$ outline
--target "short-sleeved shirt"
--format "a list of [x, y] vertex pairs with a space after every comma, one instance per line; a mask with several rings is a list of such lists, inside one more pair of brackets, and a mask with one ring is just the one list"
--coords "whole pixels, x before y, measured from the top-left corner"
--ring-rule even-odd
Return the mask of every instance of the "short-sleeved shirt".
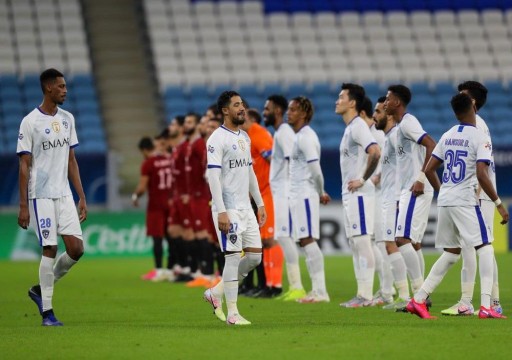
[[[385, 139], [386, 139], [385, 135], [383, 131], [376, 128], [375, 124], [370, 125], [370, 131], [372, 135], [376, 141], [378, 145], [381, 150], [384, 148]], [[382, 164], [380, 160], [374, 174], [380, 174], [382, 170]], [[380, 191], [381, 187], [380, 183], [375, 186], [376, 191]]]
[[288, 123], [282, 123], [278, 128], [274, 134], [274, 139], [272, 151], [272, 160], [270, 166], [270, 183], [272, 190], [273, 196], [280, 196], [284, 198], [288, 197], [289, 179], [289, 162], [293, 147], [295, 133]]
[[292, 199], [307, 197], [316, 193], [317, 193], [316, 186], [310, 170], [308, 164], [315, 161], [320, 161], [320, 151], [321, 149], [318, 137], [314, 130], [307, 124], [296, 133], [290, 160], [290, 179], [289, 198]]
[[172, 164], [171, 156], [167, 154], [156, 154], [149, 157], [142, 163], [141, 170], [141, 175], [149, 177], [148, 188], [148, 201], [147, 208], [149, 211], [154, 210], [164, 210], [168, 208], [168, 200], [169, 200], [172, 182], [171, 162]]
[[253, 164], [253, 168], [257, 178], [260, 191], [262, 193], [270, 190], [269, 176], [270, 172], [270, 164], [267, 159], [272, 155], [272, 145], [273, 141], [271, 135], [265, 128], [258, 124], [252, 124], [247, 133], [251, 141], [251, 153]]
[[32, 154], [32, 165], [30, 169], [28, 188], [28, 199], [36, 199], [44, 198], [51, 199], [57, 199], [71, 194], [68, 177], [68, 166], [70, 149], [79, 146], [75, 126], [75, 119], [71, 113], [58, 107], [54, 116], [43, 113], [40, 109], [36, 108], [25, 117], [21, 123], [18, 137], [17, 150], [17, 155]]
[[201, 136], [196, 139], [188, 141], [185, 156], [185, 173], [187, 190], [186, 193], [197, 198], [208, 199], [211, 197], [205, 175], [207, 162], [206, 155], [206, 142]]
[[[223, 202], [226, 210], [243, 210], [252, 209], [249, 194], [249, 186], [250, 172], [252, 164], [251, 153], [251, 142], [249, 137], [245, 131], [241, 130], [234, 132], [222, 125], [222, 126], [215, 130], [207, 141], [207, 154], [208, 168], [217, 168], [221, 169], [221, 181]], [[212, 205], [212, 210], [216, 212], [216, 205], [214, 201]]]
[[461, 124], [453, 127], [443, 135], [433, 151], [432, 155], [444, 163], [444, 169], [441, 181], [442, 183], [439, 194], [437, 205], [442, 207], [451, 206], [474, 206], [478, 204], [476, 193], [477, 188], [476, 175], [476, 168], [477, 162], [483, 162], [490, 163], [492, 152], [492, 145], [489, 137], [482, 131], [471, 125]]
[[366, 122], [361, 117], [357, 116], [347, 124], [340, 145], [340, 163], [342, 182], [342, 197], [346, 199], [354, 195], [373, 195], [375, 190], [370, 181], [358, 190], [357, 194], [349, 192], [348, 187], [349, 181], [359, 179], [364, 175], [363, 172], [365, 171], [367, 162], [367, 151], [370, 146], [377, 143], [370, 130]]
[[[494, 158], [493, 154], [491, 154], [491, 161], [488, 168], [488, 174], [495, 189], [497, 189], [496, 180], [496, 176]], [[492, 139], [489, 128], [487, 126], [484, 120], [477, 114], [476, 117], [476, 127], [484, 132], [491, 140], [492, 142]], [[480, 191], [479, 199], [490, 201], [492, 200], [489, 197], [484, 191]]]
[[[425, 147], [420, 144], [427, 134], [416, 117], [406, 112], [398, 125], [397, 140], [397, 169], [399, 176], [401, 190], [410, 190], [420, 173], [425, 159], [426, 153]], [[431, 192], [434, 190], [428, 181], [424, 184], [424, 191]]]
[[182, 195], [187, 193], [187, 181], [185, 169], [185, 161], [187, 150], [189, 145], [188, 138], [179, 144], [173, 149], [172, 154], [172, 172], [173, 182], [172, 191], [173, 197], [179, 197]]
[[393, 126], [385, 135], [385, 142], [384, 144], [380, 162], [381, 166], [381, 177], [380, 181], [381, 187], [381, 194], [383, 202], [391, 202], [399, 200], [400, 196], [399, 180], [397, 176], [396, 165], [396, 153], [397, 131], [397, 126]]

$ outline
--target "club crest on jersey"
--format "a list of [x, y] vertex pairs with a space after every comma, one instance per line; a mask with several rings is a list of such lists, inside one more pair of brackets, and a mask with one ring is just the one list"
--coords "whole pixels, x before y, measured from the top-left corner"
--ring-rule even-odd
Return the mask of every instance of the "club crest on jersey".
[[60, 124], [57, 122], [52, 122], [51, 126], [52, 126], [53, 131], [57, 133], [60, 132]]
[[23, 135], [22, 133], [19, 133], [18, 139], [21, 140], [22, 140], [24, 136]]
[[215, 151], [213, 146], [209, 145], [208, 146], [208, 152], [213, 153], [215, 152], [213, 151]]
[[238, 141], [239, 146], [243, 152], [244, 150], [245, 152], [246, 147], [245, 140], [241, 140], [243, 139], [239, 140]]
[[42, 234], [45, 239], [47, 239], [49, 235], [50, 231], [46, 229], [44, 229], [43, 231], [42, 229]]
[[229, 237], [230, 242], [233, 244], [235, 244], [237, 240], [237, 235], [235, 234], [231, 234]]
[[45, 133], [48, 134], [50, 133], [50, 129], [46, 128], [48, 129], [45, 129]]

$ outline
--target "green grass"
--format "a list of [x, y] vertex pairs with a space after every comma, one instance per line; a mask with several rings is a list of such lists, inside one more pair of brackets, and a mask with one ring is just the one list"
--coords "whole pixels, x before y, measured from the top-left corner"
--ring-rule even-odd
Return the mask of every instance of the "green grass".
[[[408, 314], [388, 312], [379, 308], [349, 309], [339, 308], [338, 303], [353, 296], [356, 289], [350, 257], [327, 257], [326, 262], [327, 283], [332, 302], [328, 304], [309, 304], [287, 303], [271, 300], [240, 298], [239, 305], [240, 312], [254, 324], [248, 327], [229, 327], [215, 318], [209, 305], [202, 300], [203, 289], [190, 289], [178, 284], [142, 282], [138, 277], [150, 268], [151, 259], [82, 260], [56, 287], [54, 305], [59, 319], [66, 324], [61, 328], [42, 328], [36, 307], [26, 295], [29, 286], [37, 281], [38, 262], [0, 262], [1, 283], [0, 298], [0, 359], [13, 359], [33, 357], [39, 359], [71, 358], [76, 359], [136, 358], [157, 359], [372, 359], [492, 359], [509, 358], [512, 335], [511, 320], [480, 320], [476, 317], [442, 317], [434, 321], [427, 321]], [[456, 264], [432, 297], [434, 314], [457, 301], [460, 294], [460, 264]], [[512, 309], [511, 286], [512, 254], [499, 255], [502, 305], [506, 311]], [[438, 255], [431, 255], [426, 257], [428, 270]], [[479, 304], [479, 285], [475, 290], [475, 304]], [[303, 264], [303, 280], [308, 278]]]

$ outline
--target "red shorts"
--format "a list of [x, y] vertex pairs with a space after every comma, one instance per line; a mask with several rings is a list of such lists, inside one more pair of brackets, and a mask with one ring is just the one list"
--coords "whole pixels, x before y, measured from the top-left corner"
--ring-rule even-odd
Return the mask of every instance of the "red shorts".
[[204, 230], [208, 230], [208, 224], [211, 218], [211, 212], [209, 204], [209, 199], [197, 197], [192, 199], [190, 206], [191, 213], [193, 216], [192, 225], [195, 232], [203, 231]]
[[192, 228], [193, 224], [193, 219], [191, 209], [190, 202], [186, 204], [183, 203], [180, 198], [173, 198], [168, 222], [170, 226], [171, 225], [178, 225], [184, 228]]
[[273, 200], [272, 195], [270, 191], [262, 193], [262, 196], [267, 216], [266, 222], [260, 229], [261, 239], [270, 239], [274, 238], [274, 211]]
[[164, 237], [166, 234], [166, 229], [167, 219], [169, 215], [169, 208], [165, 208], [163, 209], [148, 209], [146, 215], [146, 235], [153, 237]]

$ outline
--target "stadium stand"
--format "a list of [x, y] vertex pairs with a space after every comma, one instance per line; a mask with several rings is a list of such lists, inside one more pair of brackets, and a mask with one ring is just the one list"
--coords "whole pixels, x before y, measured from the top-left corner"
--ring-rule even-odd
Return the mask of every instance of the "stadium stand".
[[[39, 80], [39, 73], [46, 68], [54, 67], [65, 73], [69, 90], [68, 98], [62, 108], [72, 112], [76, 116], [81, 152], [106, 152], [107, 148], [92, 71], [87, 41], [80, 4], [79, 0], [18, 0], [14, 1], [0, 0], [0, 127], [2, 135], [0, 139], [0, 153], [15, 153], [18, 129], [21, 119], [41, 102], [42, 96]], [[95, 137], [81, 135], [83, 131], [90, 131]]]
[[[267, 95], [277, 92], [292, 96], [302, 94], [312, 97], [316, 108], [316, 115], [312, 125], [320, 133], [324, 148], [337, 148], [343, 125], [334, 113], [334, 104], [341, 82], [353, 81], [363, 83], [373, 101], [385, 94], [387, 83], [404, 82], [413, 88], [413, 100], [410, 107], [423, 122], [425, 127], [435, 138], [439, 138], [453, 117], [447, 106], [451, 95], [455, 92], [454, 84], [463, 80], [476, 79], [485, 83], [489, 89], [489, 103], [482, 111], [495, 134], [512, 112], [510, 92], [512, 83], [512, 12], [511, 3], [503, 0], [436, 1], [430, 0], [315, 1], [311, 0], [260, 1], [191, 1], [145, 0], [144, 4], [157, 74], [168, 118], [187, 111], [203, 112], [208, 102], [213, 102], [219, 90], [228, 86], [237, 88], [252, 106], [261, 108]], [[511, 142], [503, 136], [495, 136], [495, 145], [507, 145]]]

